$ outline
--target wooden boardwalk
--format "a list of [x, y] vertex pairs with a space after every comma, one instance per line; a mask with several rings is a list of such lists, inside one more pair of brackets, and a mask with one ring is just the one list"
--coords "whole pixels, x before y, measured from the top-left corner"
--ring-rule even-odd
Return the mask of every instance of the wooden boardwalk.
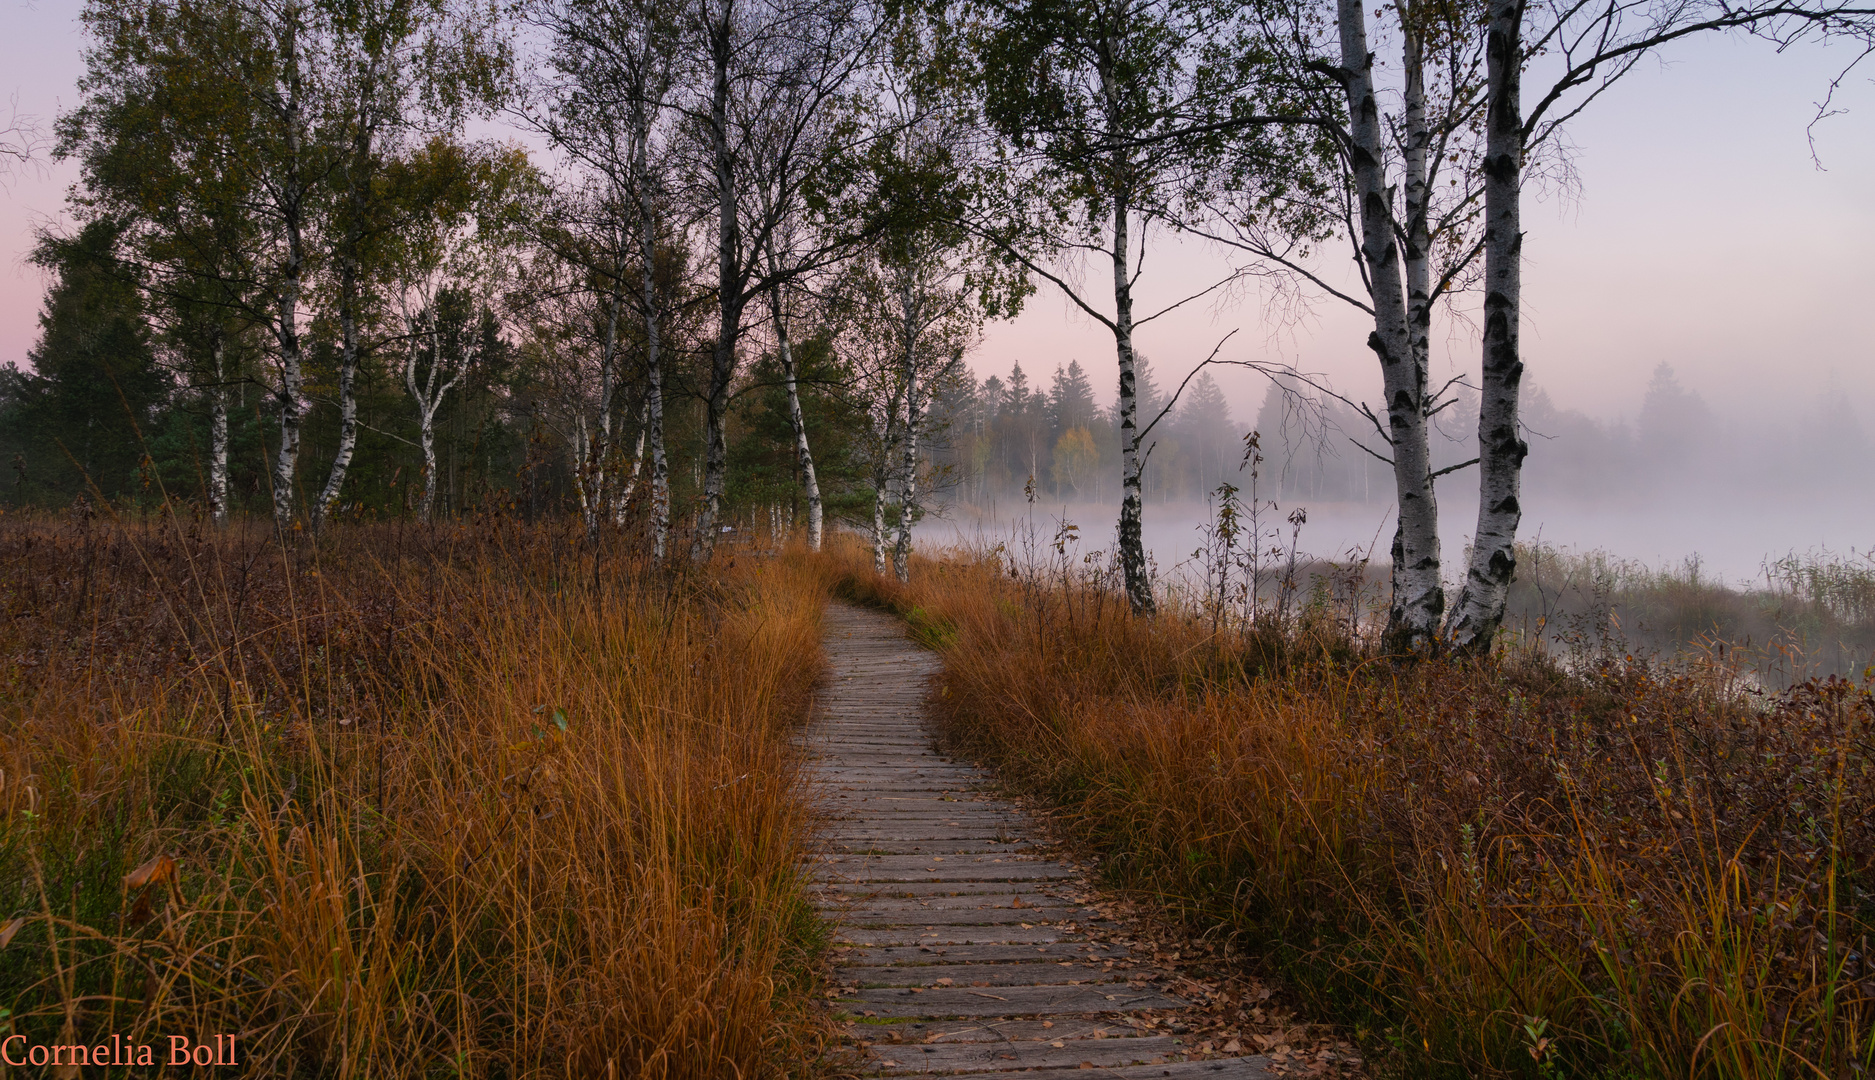
[[1042, 1076], [1054, 1071], [1107, 1077], [1237, 1080], [1272, 1077], [1265, 1057], [1200, 1055], [1168, 1031], [1188, 1003], [1151, 985], [1170, 977], [1085, 929], [1101, 915], [1066, 896], [1082, 877], [1076, 865], [1036, 853], [1032, 824], [1017, 806], [988, 792], [986, 772], [939, 753], [925, 724], [924, 699], [938, 659], [907, 639], [897, 619], [838, 604], [827, 612], [825, 642], [831, 675], [810, 734], [819, 797], [830, 819], [817, 869], [821, 909], [835, 924], [836, 1008], [845, 1018], [862, 1073], [971, 1075], [979, 1080]]

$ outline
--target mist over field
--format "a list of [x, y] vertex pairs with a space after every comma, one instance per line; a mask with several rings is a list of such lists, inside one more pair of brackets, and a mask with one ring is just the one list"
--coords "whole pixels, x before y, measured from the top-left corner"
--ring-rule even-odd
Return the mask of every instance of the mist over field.
[[[1805, 402], [1746, 415], [1722, 412], [1664, 363], [1655, 369], [1644, 394], [1607, 418], [1558, 407], [1537, 384], [1524, 411], [1531, 451], [1525, 465], [1523, 538], [1558, 548], [1606, 553], [1661, 569], [1695, 561], [1708, 578], [1737, 585], [1761, 580], [1767, 562], [1794, 553], [1828, 551], [1846, 555], [1875, 550], [1875, 514], [1867, 497], [1875, 446], [1860, 401], [1828, 382]], [[1229, 482], [1247, 503], [1253, 479], [1243, 463], [1242, 438], [1254, 429], [1261, 436], [1256, 485], [1265, 528], [1278, 528], [1289, 547], [1289, 513], [1306, 511], [1299, 549], [1316, 558], [1346, 561], [1352, 551], [1386, 561], [1393, 527], [1392, 479], [1386, 467], [1354, 444], [1375, 445], [1373, 427], [1346, 405], [1266, 389], [1260, 402], [1211, 392], [1202, 373], [1161, 426], [1146, 471], [1145, 541], [1162, 569], [1188, 560], [1215, 514], [1216, 487]], [[1007, 430], [985, 437], [980, 405], [961, 405], [937, 452], [946, 469], [940, 507], [920, 531], [934, 541], [992, 539], [1027, 521], [1049, 536], [1061, 520], [1079, 525], [1079, 549], [1111, 551], [1119, 508], [1117, 463], [1096, 453], [1077, 465], [1086, 475], [1055, 478], [1059, 420], [1002, 416]], [[1438, 481], [1441, 545], [1454, 568], [1477, 525], [1476, 472], [1461, 468]], [[1433, 445], [1435, 468], [1459, 465], [1476, 452], [1464, 435], [1475, 425], [1475, 405], [1462, 392], [1456, 407], [1440, 420]], [[1023, 490], [1032, 472], [1037, 477], [1032, 504]], [[976, 439], [1001, 439], [987, 455]], [[1056, 387], [1045, 392], [1052, 400], [1076, 391]], [[981, 460], [972, 473], [971, 447]]]

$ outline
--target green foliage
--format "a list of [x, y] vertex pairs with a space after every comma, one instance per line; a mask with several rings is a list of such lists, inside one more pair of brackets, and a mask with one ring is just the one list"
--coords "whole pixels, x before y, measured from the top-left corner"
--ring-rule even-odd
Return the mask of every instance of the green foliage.
[[41, 338], [30, 355], [35, 370], [27, 372], [10, 365], [0, 373], [0, 451], [14, 469], [13, 502], [67, 503], [80, 494], [99, 492], [109, 499], [140, 495], [148, 485], [143, 440], [171, 383], [156, 365], [137, 284], [114, 248], [120, 231], [114, 223], [98, 219], [70, 240], [43, 239], [33, 259], [57, 275], [40, 316]]

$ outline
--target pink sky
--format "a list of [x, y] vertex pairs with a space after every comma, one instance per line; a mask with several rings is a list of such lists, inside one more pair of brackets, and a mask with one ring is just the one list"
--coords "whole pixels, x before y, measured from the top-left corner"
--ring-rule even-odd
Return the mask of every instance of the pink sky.
[[[1526, 206], [1525, 353], [1532, 377], [1562, 404], [1606, 416], [1633, 408], [1655, 363], [1665, 359], [1720, 408], [1764, 404], [1796, 414], [1834, 377], [1839, 388], [1860, 402], [1865, 424], [1875, 431], [1875, 282], [1862, 255], [1875, 241], [1875, 95], [1866, 70], [1838, 98], [1850, 111], [1818, 128], [1817, 149], [1827, 170], [1813, 168], [1804, 132], [1839, 54], [1810, 48], [1777, 55], [1761, 41], [1711, 40], [1675, 51], [1671, 66], [1648, 64], [1572, 129], [1582, 186], [1578, 199]], [[1165, 378], [1180, 374], [1232, 327], [1239, 331], [1225, 355], [1289, 362], [1330, 374], [1347, 393], [1369, 396], [1377, 377], [1356, 313], [1325, 300], [1297, 325], [1274, 326], [1253, 295], [1222, 309], [1201, 304], [1142, 331], [1141, 344]], [[0, 96], [17, 93], [20, 110], [47, 121], [76, 100], [75, 81], [81, 69], [74, 2], [0, 0], [8, 15], [0, 46]], [[23, 362], [35, 338], [43, 280], [26, 261], [33, 226], [58, 216], [73, 170], [57, 165], [42, 175], [17, 174], [0, 194], [0, 362]], [[972, 364], [981, 375], [1005, 374], [1016, 360], [1044, 381], [1058, 363], [1078, 358], [1108, 398], [1113, 377], [1111, 338], [1044, 287], [1017, 321], [990, 327]], [[1148, 259], [1147, 296], [1204, 283], [1219, 261], [1204, 249], [1161, 246]], [[1462, 330], [1441, 341], [1445, 370], [1476, 367], [1476, 348]], [[1262, 391], [1253, 376], [1227, 371], [1221, 378], [1241, 414], [1253, 408]]]

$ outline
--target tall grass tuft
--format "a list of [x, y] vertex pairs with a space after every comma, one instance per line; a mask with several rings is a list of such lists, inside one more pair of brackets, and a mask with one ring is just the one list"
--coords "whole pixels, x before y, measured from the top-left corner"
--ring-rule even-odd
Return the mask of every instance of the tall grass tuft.
[[1036, 569], [994, 553], [920, 564], [908, 587], [872, 575], [860, 552], [832, 553], [846, 595], [905, 613], [946, 659], [939, 703], [956, 748], [996, 763], [1006, 781], [1056, 802], [1113, 879], [1259, 951], [1325, 1016], [1346, 1022], [1385, 1070], [1422, 1077], [1869, 1077], [1875, 1060], [1875, 684], [1812, 680], [1777, 696], [1744, 696], [1724, 678], [1619, 655], [1571, 669], [1535, 650], [1508, 649], [1488, 660], [1400, 662], [1375, 654], [1330, 604], [1302, 604], [1292, 616], [1223, 621], [1198, 602], [1135, 619], [1105, 577], [1074, 574], [1065, 559]]
[[167, 1054], [171, 1037], [235, 1036], [247, 1073], [344, 1077], [521, 1076], [744, 1077], [804, 1070], [817, 1055], [818, 1021], [803, 1005], [819, 932], [797, 865], [812, 828], [791, 738], [817, 675], [822, 583], [811, 568], [765, 561], [671, 576], [625, 551], [586, 551], [570, 529], [492, 521], [425, 528], [359, 525], [285, 547], [260, 528], [194, 532], [176, 522], [128, 525], [5, 518], [0, 527], [0, 919], [9, 919], [0, 967], [6, 1030], [40, 1044], [109, 1042], [112, 1034]]

